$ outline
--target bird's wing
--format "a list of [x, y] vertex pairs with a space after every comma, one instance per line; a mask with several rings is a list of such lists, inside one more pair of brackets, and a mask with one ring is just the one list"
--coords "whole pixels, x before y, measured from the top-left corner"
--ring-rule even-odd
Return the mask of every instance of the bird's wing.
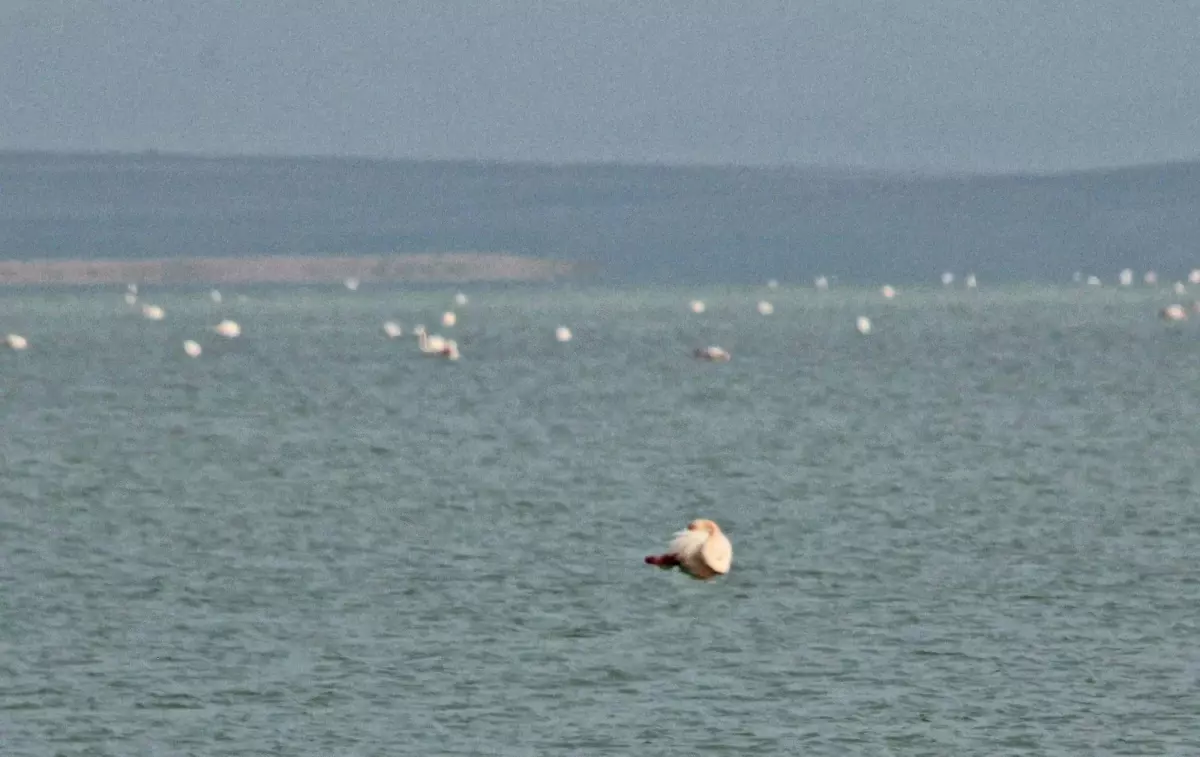
[[708, 539], [708, 534], [702, 531], [693, 531], [685, 530], [677, 534], [668, 548], [668, 552], [678, 557], [683, 558], [694, 554], [702, 548]]
[[727, 573], [731, 565], [732, 557], [732, 546], [728, 539], [721, 535], [715, 535], [704, 543], [701, 555], [707, 565], [716, 572], [722, 574]]

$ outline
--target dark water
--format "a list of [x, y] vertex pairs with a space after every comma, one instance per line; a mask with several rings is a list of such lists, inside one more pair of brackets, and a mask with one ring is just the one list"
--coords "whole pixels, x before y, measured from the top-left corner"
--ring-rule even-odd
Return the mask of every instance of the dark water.
[[[143, 292], [168, 312], [159, 324], [132, 313], [116, 293], [0, 295], [1, 329], [26, 335], [30, 350], [0, 352], [0, 729], [4, 755], [964, 755], [1195, 754], [1200, 752], [1200, 501], [1197, 325], [1158, 322], [1165, 295], [1145, 290], [904, 291], [890, 304], [873, 291], [672, 290], [474, 293], [453, 330], [434, 327], [452, 292], [363, 291], [251, 291], [218, 307], [194, 291]], [[736, 548], [732, 573], [706, 584], [641, 564], [691, 517], [720, 521]], [[464, 357], [455, 364], [420, 356], [406, 330], [419, 321], [457, 338]], [[734, 352], [730, 364], [693, 363], [689, 349], [714, 342]], [[204, 330], [226, 316], [241, 321], [244, 336], [230, 342]], [[379, 328], [387, 317], [403, 323], [406, 337], [389, 342]], [[876, 331], [865, 339], [852, 331], [856, 314], [871, 315]], [[205, 345], [199, 360], [183, 356], [186, 337]], [[559, 323], [576, 333], [569, 345], [553, 341]], [[777, 305], [770, 318], [753, 310], [761, 296]], [[686, 310], [693, 295], [709, 302], [703, 316]]]

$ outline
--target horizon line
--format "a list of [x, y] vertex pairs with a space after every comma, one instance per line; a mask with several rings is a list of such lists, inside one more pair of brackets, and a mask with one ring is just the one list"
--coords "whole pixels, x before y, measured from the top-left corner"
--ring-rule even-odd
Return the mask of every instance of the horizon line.
[[1058, 178], [1200, 165], [1200, 156], [1163, 161], [1105, 165], [1082, 168], [1046, 170], [1026, 169], [999, 170], [871, 167], [851, 164], [787, 163], [756, 163], [607, 160], [526, 160], [477, 157], [406, 157], [345, 153], [323, 153], [217, 152], [148, 149], [140, 150], [15, 148], [0, 147], [0, 158], [15, 156], [44, 156], [64, 158], [150, 158], [207, 161], [297, 161], [396, 164], [442, 164], [524, 168], [588, 169], [605, 168], [823, 173], [855, 177], [901, 177], [934, 179], [1011, 178]]

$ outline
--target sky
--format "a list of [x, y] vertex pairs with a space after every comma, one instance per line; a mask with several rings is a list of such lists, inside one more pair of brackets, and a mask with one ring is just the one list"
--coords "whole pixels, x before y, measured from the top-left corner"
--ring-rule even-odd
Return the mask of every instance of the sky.
[[490, 0], [483, 2], [372, 0], [2, 0], [0, 21], [0, 149], [319, 155], [536, 161], [822, 166], [931, 171], [1060, 171], [1200, 158], [1200, 0], [1008, 0], [817, 0], [717, 2], [702, 0]]

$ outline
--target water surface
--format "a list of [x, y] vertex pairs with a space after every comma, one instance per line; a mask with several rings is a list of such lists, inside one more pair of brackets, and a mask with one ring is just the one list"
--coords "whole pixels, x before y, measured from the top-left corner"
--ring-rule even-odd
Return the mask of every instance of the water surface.
[[[354, 294], [337, 288], [228, 291], [223, 306], [186, 289], [142, 292], [168, 311], [164, 322], [145, 321], [109, 291], [0, 294], [0, 329], [27, 335], [31, 349], [0, 354], [0, 728], [7, 755], [804, 755], [1193, 754], [1200, 750], [1200, 569], [1198, 348], [1196, 324], [1165, 325], [1154, 317], [1167, 295], [1143, 289], [904, 290], [890, 303], [873, 290], [660, 289], [563, 291], [515, 288], [473, 291], [453, 330], [436, 326], [454, 292], [363, 288]], [[734, 541], [734, 571], [703, 584], [641, 564], [691, 518], [714, 517]], [[419, 322], [460, 341], [458, 364], [421, 357], [407, 331]], [[695, 363], [689, 351], [710, 343], [733, 351], [730, 364]], [[210, 328], [226, 316], [242, 323], [243, 337], [223, 341]], [[390, 342], [380, 328], [386, 318], [404, 324], [406, 337]], [[852, 330], [859, 313], [875, 321], [868, 338]], [[192, 361], [181, 350], [190, 337], [206, 352]], [[568, 345], [553, 341], [560, 323], [576, 334]], [[765, 296], [777, 309], [766, 318], [753, 305]], [[693, 296], [709, 303], [702, 316], [686, 309]]]

